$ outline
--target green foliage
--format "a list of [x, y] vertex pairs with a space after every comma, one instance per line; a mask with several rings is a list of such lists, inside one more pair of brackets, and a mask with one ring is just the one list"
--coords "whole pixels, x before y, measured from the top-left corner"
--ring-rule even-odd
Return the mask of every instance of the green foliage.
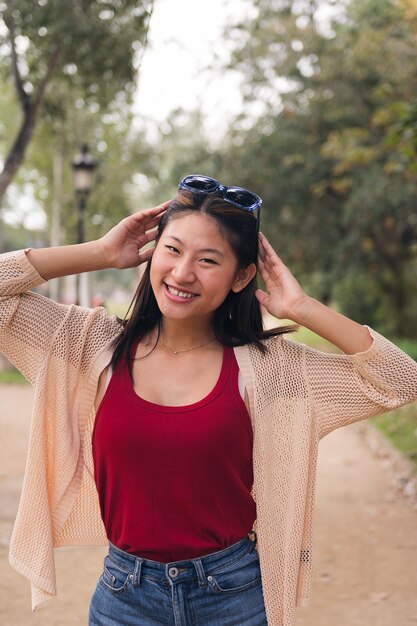
[[258, 0], [255, 18], [236, 27], [234, 33], [235, 49], [231, 62], [245, 73], [248, 101], [263, 106], [263, 117], [253, 119], [253, 107], [234, 124], [222, 155], [222, 171], [227, 179], [236, 180], [260, 193], [264, 200], [262, 227], [284, 259], [310, 292], [325, 301], [336, 301], [347, 314], [398, 336], [417, 335], [415, 324], [417, 235], [417, 182], [415, 174], [417, 167], [417, 49], [415, 45], [415, 22], [408, 18], [402, 5], [394, 0], [351, 0], [341, 15], [326, 25], [317, 16], [325, 1], [301, 2]]
[[[135, 81], [134, 52], [141, 49], [147, 18], [152, 5], [151, 0], [79, 0], [75, 2], [63, 2], [59, 0], [10, 0], [0, 5], [1, 16], [10, 31], [3, 38], [4, 46], [9, 47], [9, 33], [21, 39], [19, 66], [29, 92], [35, 91], [46, 72], [48, 61], [55, 50], [60, 50], [60, 81], [64, 80], [85, 93], [87, 98], [108, 105], [118, 92], [123, 93], [133, 90]], [[7, 54], [5, 61], [10, 65], [10, 58]]]
[[347, 316], [362, 324], [366, 323], [379, 328], [383, 333], [390, 334], [394, 329], [390, 328], [391, 318], [386, 316], [386, 312], [390, 310], [390, 301], [388, 295], [380, 291], [375, 282], [372, 282], [367, 274], [354, 275], [353, 273], [349, 273], [346, 277], [338, 280], [333, 291], [334, 298]]
[[[147, 30], [154, 0], [100, 0], [63, 3], [56, 0], [40, 0], [34, 3], [23, 0], [0, 3], [1, 17], [8, 28], [3, 30], [0, 51], [2, 61], [0, 100], [0, 154], [5, 157], [14, 141], [21, 122], [22, 112], [19, 108], [13, 83], [12, 40], [16, 42], [17, 66], [24, 89], [32, 101], [46, 74], [48, 64], [54, 51], [60, 50], [59, 62], [43, 100], [43, 106], [22, 167], [13, 183], [24, 191], [28, 183], [35, 198], [46, 212], [50, 229], [53, 205], [58, 206], [62, 224], [61, 243], [74, 243], [77, 210], [73, 187], [71, 163], [81, 144], [86, 142], [99, 161], [96, 184], [87, 205], [86, 234], [88, 238], [97, 237], [131, 211], [130, 190], [132, 177], [139, 167], [131, 129], [131, 98], [136, 86], [137, 71], [146, 41]], [[8, 230], [8, 247], [13, 246], [12, 231]], [[56, 174], [58, 160], [63, 174]], [[44, 244], [48, 244], [48, 235], [44, 234]]]
[[62, 150], [64, 162], [62, 183], [63, 187], [62, 208], [62, 243], [74, 243], [76, 239], [77, 202], [74, 194], [71, 163], [82, 142], [87, 141], [91, 151], [98, 161], [95, 185], [88, 200], [85, 221], [87, 239], [97, 238], [134, 209], [131, 197], [132, 178], [138, 169], [139, 156], [135, 147], [136, 143], [131, 132], [131, 121], [132, 117], [129, 107], [115, 108], [110, 114], [106, 109], [101, 114], [92, 112], [87, 108], [80, 110], [68, 107], [63, 118], [44, 116], [37, 127], [34, 138], [29, 150], [23, 176], [28, 177], [28, 171], [36, 172], [36, 197], [46, 212], [50, 223], [54, 199], [53, 178], [54, 159], [57, 151]]
[[138, 181], [138, 189], [132, 189], [132, 193], [138, 197], [138, 202], [152, 204], [161, 202], [173, 196], [176, 192], [179, 182], [186, 174], [203, 172], [209, 175], [217, 176], [219, 171], [219, 156], [215, 151], [211, 151], [204, 133], [202, 116], [199, 111], [189, 112], [179, 109], [173, 111], [162, 125], [155, 125], [152, 129], [153, 138], [150, 142], [144, 133], [138, 133], [132, 145], [132, 149], [137, 150], [139, 170], [143, 178], [143, 182]]
[[382, 30], [386, 27], [390, 27], [397, 20], [401, 20], [403, 15], [399, 6], [391, 0], [354, 0], [350, 6], [349, 15], [353, 28], [356, 28], [365, 24], [373, 30]]
[[415, 405], [411, 405], [399, 409], [376, 417], [372, 418], [372, 422], [391, 440], [393, 444], [411, 460], [417, 472], [417, 411]]
[[29, 384], [28, 382], [20, 372], [14, 369], [0, 370], [0, 384]]
[[16, 104], [15, 93], [10, 83], [2, 80], [0, 75], [1, 86], [0, 93], [0, 153], [2, 156], [5, 154], [10, 141], [10, 135], [14, 135], [17, 131], [20, 120], [20, 116], [16, 114]]
[[7, 250], [19, 250], [28, 247], [41, 247], [47, 244], [42, 233], [35, 231], [31, 231], [21, 226], [15, 227], [6, 224], [4, 227], [5, 235], [5, 239], [7, 243]]
[[405, 352], [412, 358], [417, 362], [417, 340], [404, 339], [398, 338], [400, 339], [394, 339], [395, 344], [399, 347]]

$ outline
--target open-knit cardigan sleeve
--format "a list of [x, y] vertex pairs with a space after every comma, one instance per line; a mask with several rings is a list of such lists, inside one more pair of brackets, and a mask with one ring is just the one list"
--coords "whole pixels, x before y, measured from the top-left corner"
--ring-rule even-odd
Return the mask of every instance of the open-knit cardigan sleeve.
[[[305, 386], [304, 392], [309, 399], [309, 406], [316, 423], [320, 439], [336, 428], [394, 409], [417, 399], [417, 363], [390, 341], [371, 328], [367, 327], [373, 340], [372, 345], [365, 351], [351, 355], [322, 352], [286, 338], [282, 336], [282, 346], [277, 346], [275, 359], [290, 375], [288, 382], [278, 383], [279, 387], [287, 387], [284, 392], [284, 396], [300, 395], [300, 390]], [[273, 373], [269, 384], [273, 386]]]
[[[34, 385], [34, 397], [27, 463], [20, 502], [10, 546], [9, 559], [14, 568], [31, 580], [33, 606], [56, 593], [53, 547], [59, 543], [62, 529], [72, 510], [79, 492], [87, 459], [83, 459], [82, 444], [83, 435], [94, 401], [99, 373], [106, 362], [101, 362], [99, 357], [107, 352], [107, 348], [121, 328], [117, 320], [102, 308], [89, 309], [73, 305], [63, 305], [28, 290], [45, 282], [26, 257], [25, 250], [12, 253], [0, 255], [0, 350], [24, 375]], [[92, 501], [81, 531], [85, 536], [94, 523], [89, 523], [88, 515], [94, 520], [99, 520], [96, 503]]]
[[60, 304], [29, 290], [45, 282], [27, 258], [25, 250], [0, 255], [0, 350], [33, 385], [35, 383], [47, 359], [61, 362], [61, 366], [73, 367], [75, 378], [85, 374], [91, 362], [92, 355], [109, 340], [109, 333], [117, 331], [118, 324], [115, 317], [111, 316], [102, 308], [90, 309], [77, 306]]
[[[40, 285], [45, 282], [28, 260], [24, 250], [13, 253], [0, 254], [0, 350], [24, 375], [34, 385], [41, 362], [50, 343], [50, 338], [54, 331], [62, 322], [66, 314], [65, 308], [57, 304], [44, 300], [37, 294], [28, 291]], [[23, 299], [20, 294], [25, 294]]]
[[374, 330], [369, 328], [373, 341], [371, 347], [366, 351], [351, 355], [328, 354], [306, 347], [305, 354], [306, 370], [313, 401], [313, 409], [317, 420], [319, 436], [324, 436], [336, 428], [395, 409], [417, 399], [417, 363], [395, 345]]

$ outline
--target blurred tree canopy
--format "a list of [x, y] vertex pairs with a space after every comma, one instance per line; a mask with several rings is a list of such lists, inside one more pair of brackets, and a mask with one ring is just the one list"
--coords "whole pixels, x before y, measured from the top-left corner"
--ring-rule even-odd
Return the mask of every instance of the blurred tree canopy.
[[228, 24], [225, 35], [232, 39], [234, 50], [228, 66], [243, 73], [242, 89], [245, 100], [244, 112], [231, 124], [229, 132], [218, 149], [207, 150], [198, 127], [202, 122], [191, 116], [182, 130], [174, 120], [171, 130], [160, 134], [150, 160], [144, 157], [144, 162], [153, 165], [144, 173], [164, 188], [174, 188], [183, 173], [200, 170], [219, 178], [226, 184], [244, 185], [260, 194], [264, 201], [261, 225], [276, 248], [310, 293], [326, 302], [331, 301], [359, 322], [372, 324], [389, 335], [415, 336], [417, 246], [417, 2], [388, 0], [256, 0], [250, 18], [232, 28]]
[[[283, 257], [313, 294], [323, 299], [336, 301], [345, 312], [359, 321], [374, 324], [386, 332], [398, 335], [409, 335], [415, 327], [417, 250], [417, 34], [416, 19], [410, 12], [416, 5], [410, 1], [404, 4], [390, 0], [352, 0], [331, 20], [323, 19], [323, 8], [339, 8], [342, 3], [314, 1], [257, 0], [255, 19], [237, 26], [234, 32], [235, 50], [230, 65], [240, 68], [245, 77], [245, 95], [249, 110], [235, 122], [223, 152], [223, 171], [228, 180], [236, 180], [260, 193], [264, 200], [263, 227]], [[253, 102], [262, 106], [262, 114], [253, 119]]]
[[[104, 1], [60, 3], [56, 0], [42, 0], [32, 3], [16, 0], [0, 5], [8, 30], [3, 31], [0, 51], [6, 62], [2, 69], [5, 86], [0, 92], [0, 146], [11, 146], [14, 131], [18, 137], [20, 123], [15, 114], [16, 70], [29, 102], [34, 104], [57, 48], [61, 50], [50, 83], [52, 88], [44, 92], [37, 126], [25, 163], [25, 175], [15, 181], [33, 181], [36, 196], [51, 216], [58, 196], [65, 207], [73, 204], [69, 168], [61, 175], [61, 188], [57, 181], [60, 160], [86, 138], [98, 151], [102, 185], [97, 185], [88, 205], [87, 235], [93, 238], [133, 208], [170, 197], [184, 174], [201, 171], [220, 179], [226, 184], [238, 184], [252, 189], [263, 197], [261, 227], [308, 291], [325, 302], [331, 301], [359, 322], [368, 323], [391, 335], [415, 337], [417, 242], [417, 0], [246, 0], [253, 10], [246, 21], [224, 29], [233, 49], [229, 67], [242, 73], [243, 112], [232, 122], [228, 133], [214, 148], [204, 133], [204, 120], [200, 112], [174, 111], [163, 124], [136, 125], [129, 105], [135, 80], [135, 55], [144, 47], [151, 2]], [[69, 242], [74, 231], [74, 217], [69, 210], [62, 217]]]
[[7, 135], [7, 147], [3, 170], [0, 174], [0, 204], [6, 190], [22, 163], [36, 124], [48, 96], [47, 117], [58, 118], [73, 105], [78, 109], [86, 107], [96, 113], [111, 106], [115, 102], [119, 104], [128, 103], [135, 89], [136, 77], [135, 59], [146, 43], [146, 35], [153, 4], [152, 0], [71, 0], [65, 3], [58, 0], [9, 0], [0, 4], [0, 13], [3, 26], [0, 39], [0, 53], [3, 61], [1, 73], [2, 81], [12, 80], [20, 107], [21, 118], [14, 137]]

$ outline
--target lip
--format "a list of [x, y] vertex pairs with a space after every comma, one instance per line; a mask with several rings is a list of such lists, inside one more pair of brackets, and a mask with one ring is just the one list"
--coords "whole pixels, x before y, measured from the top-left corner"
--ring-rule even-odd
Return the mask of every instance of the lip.
[[172, 301], [184, 303], [190, 303], [200, 296], [199, 295], [185, 289], [176, 287], [176, 286], [169, 284], [169, 286], [179, 291], [192, 294], [195, 297], [189, 298], [175, 295], [171, 293], [168, 289], [168, 284], [164, 282], [164, 292], [167, 297]]

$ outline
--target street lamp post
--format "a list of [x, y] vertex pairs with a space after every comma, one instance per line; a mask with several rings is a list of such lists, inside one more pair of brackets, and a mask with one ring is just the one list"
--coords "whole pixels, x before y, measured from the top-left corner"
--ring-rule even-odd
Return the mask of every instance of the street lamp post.
[[[74, 188], [77, 198], [77, 243], [84, 243], [85, 239], [85, 234], [84, 230], [85, 222], [85, 211], [88, 197], [94, 183], [94, 176], [97, 163], [88, 150], [87, 144], [82, 144], [80, 153], [76, 155], [72, 163]], [[88, 284], [87, 273], [77, 275], [77, 304], [88, 307], [89, 303]]]

